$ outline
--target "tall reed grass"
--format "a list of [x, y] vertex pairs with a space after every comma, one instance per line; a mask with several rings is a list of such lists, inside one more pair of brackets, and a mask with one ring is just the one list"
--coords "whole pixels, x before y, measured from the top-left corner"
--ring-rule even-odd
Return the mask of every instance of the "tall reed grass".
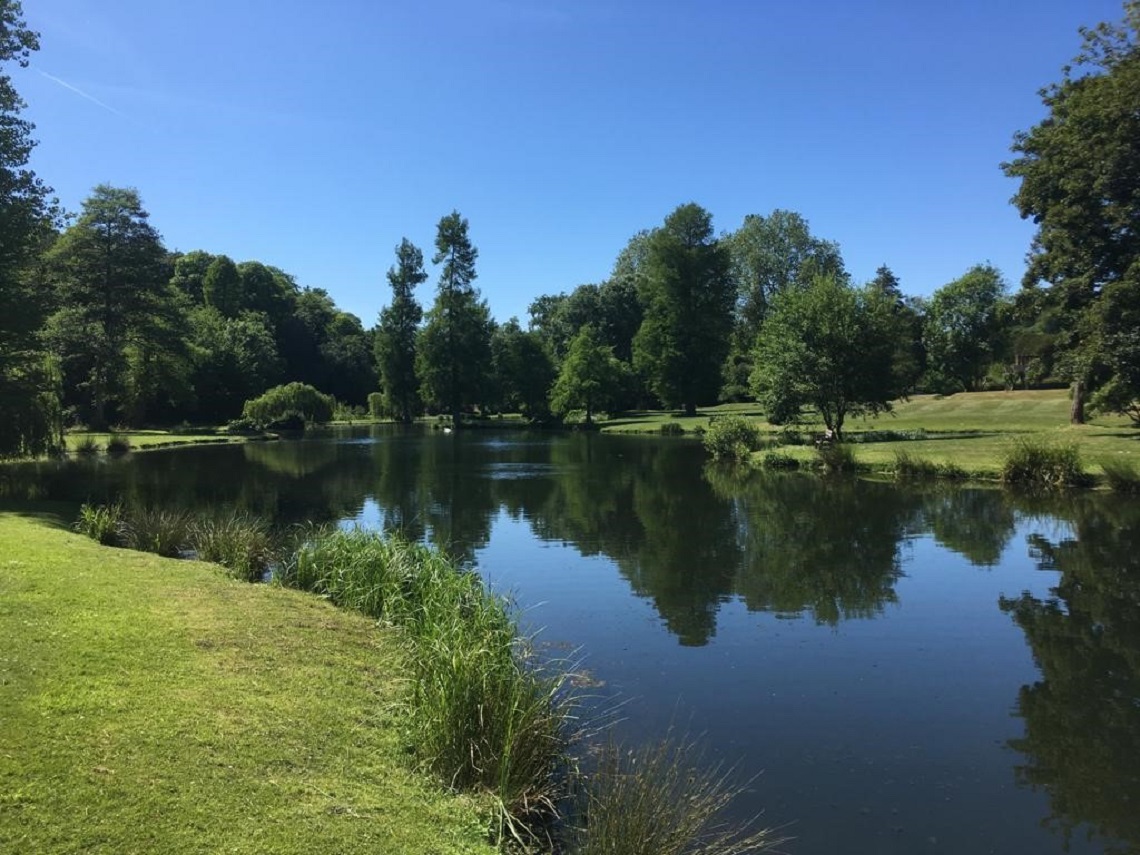
[[857, 464], [854, 448], [849, 443], [839, 442], [832, 442], [817, 446], [817, 451], [819, 462], [822, 468], [830, 472], [844, 472], [855, 471]]
[[191, 517], [186, 511], [177, 509], [173, 510], [157, 508], [134, 508], [126, 510], [124, 544], [130, 548], [169, 557], [178, 557], [188, 548]]
[[1140, 468], [1135, 461], [1122, 458], [1106, 458], [1099, 461], [1109, 487], [1116, 492], [1127, 493], [1140, 493]]
[[229, 513], [197, 517], [190, 522], [187, 534], [188, 544], [198, 559], [223, 565], [232, 576], [246, 581], [255, 582], [263, 580], [277, 554], [274, 532], [267, 520], [236, 510]]
[[74, 530], [85, 535], [101, 544], [111, 546], [125, 545], [127, 532], [124, 508], [119, 502], [109, 505], [92, 505], [85, 502], [80, 508], [79, 515], [73, 526]]
[[692, 741], [671, 737], [630, 751], [610, 742], [603, 748], [595, 771], [586, 778], [571, 834], [570, 851], [575, 855], [740, 855], [770, 851], [782, 842], [771, 829], [755, 828], [756, 820], [739, 827], [722, 821], [721, 814], [749, 785], [736, 783], [732, 769], [709, 761]]
[[416, 679], [412, 690], [414, 741], [422, 763], [454, 788], [489, 792], [499, 805], [499, 834], [526, 843], [544, 818], [554, 816], [576, 703], [566, 669], [553, 665], [547, 668], [536, 661], [505, 600], [488, 591], [477, 576], [461, 569], [442, 553], [408, 541], [357, 530], [318, 533], [301, 545], [279, 574], [282, 583], [317, 593], [344, 607], [355, 609], [404, 630]]
[[1001, 481], [1007, 484], [1051, 489], [1077, 486], [1087, 483], [1088, 479], [1083, 470], [1077, 445], [1071, 444], [1055, 443], [1033, 438], [1020, 438], [1006, 455], [1001, 468]]

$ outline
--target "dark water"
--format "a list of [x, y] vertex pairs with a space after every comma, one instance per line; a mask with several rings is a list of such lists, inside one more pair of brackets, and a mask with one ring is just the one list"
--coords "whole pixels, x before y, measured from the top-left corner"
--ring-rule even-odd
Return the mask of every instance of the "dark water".
[[340, 521], [409, 532], [475, 564], [492, 585], [514, 594], [530, 625], [555, 649], [578, 649], [607, 703], [622, 701], [621, 737], [649, 739], [672, 728], [702, 735], [711, 756], [735, 762], [745, 779], [760, 773], [737, 810], [795, 835], [789, 853], [1140, 853], [1140, 501], [1084, 493], [1061, 500], [1032, 499], [983, 488], [914, 487], [796, 475], [740, 477], [708, 466], [698, 445], [684, 440], [478, 432], [447, 434], [375, 429], [292, 443], [213, 446], [3, 471], [0, 490], [45, 498], [247, 508], [284, 521]]

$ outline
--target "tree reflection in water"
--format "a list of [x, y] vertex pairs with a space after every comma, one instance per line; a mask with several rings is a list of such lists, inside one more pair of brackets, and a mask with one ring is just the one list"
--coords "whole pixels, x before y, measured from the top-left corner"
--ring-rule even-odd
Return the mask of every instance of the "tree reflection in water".
[[1031, 552], [1040, 569], [1061, 572], [1061, 581], [1044, 600], [1027, 594], [1001, 599], [1000, 605], [1025, 633], [1042, 678], [1019, 691], [1016, 710], [1025, 722], [1025, 736], [1009, 743], [1026, 758], [1014, 771], [1020, 784], [1049, 792], [1052, 814], [1046, 823], [1069, 840], [1083, 825], [1085, 833], [1104, 838], [1108, 852], [1140, 852], [1140, 506], [1111, 497], [1086, 495], [1054, 510], [1071, 522], [1072, 535], [1053, 540], [1037, 533], [1029, 537]]

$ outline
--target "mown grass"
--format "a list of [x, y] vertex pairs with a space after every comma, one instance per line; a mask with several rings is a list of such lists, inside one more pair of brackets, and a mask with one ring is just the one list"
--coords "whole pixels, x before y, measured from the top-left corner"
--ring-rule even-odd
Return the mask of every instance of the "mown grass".
[[65, 450], [74, 453], [94, 453], [103, 448], [113, 452], [127, 450], [122, 446], [123, 442], [131, 450], [146, 450], [192, 444], [230, 443], [247, 441], [250, 437], [239, 435], [228, 435], [211, 432], [205, 433], [183, 433], [175, 431], [153, 430], [124, 430], [112, 432], [73, 431], [65, 434]]
[[335, 609], [325, 601], [278, 587], [245, 585], [226, 578], [209, 564], [164, 559], [140, 552], [112, 550], [31, 517], [0, 513], [0, 682], [0, 851], [7, 853], [120, 852], [361, 853], [490, 855], [483, 805], [448, 793], [407, 768], [406, 656], [390, 631], [378, 630], [373, 619]]

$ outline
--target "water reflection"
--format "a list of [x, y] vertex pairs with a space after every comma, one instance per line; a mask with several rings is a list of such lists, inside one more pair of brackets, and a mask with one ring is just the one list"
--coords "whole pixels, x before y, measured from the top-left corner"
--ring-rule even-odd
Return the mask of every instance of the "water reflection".
[[1014, 771], [1020, 784], [1048, 792], [1052, 811], [1048, 824], [1070, 841], [1081, 824], [1106, 840], [1109, 852], [1140, 852], [1140, 549], [1140, 507], [1134, 502], [1112, 501], [1106, 497], [1083, 496], [1069, 504], [1063, 517], [1071, 524], [1071, 535], [1055, 539], [1039, 532], [1030, 536], [1031, 551], [1040, 569], [1061, 572], [1061, 580], [1044, 599], [1027, 594], [1002, 599], [1000, 605], [1023, 630], [1041, 674], [1039, 681], [1022, 687], [1017, 698], [1017, 712], [1025, 721], [1025, 736], [1009, 743], [1026, 758]]

